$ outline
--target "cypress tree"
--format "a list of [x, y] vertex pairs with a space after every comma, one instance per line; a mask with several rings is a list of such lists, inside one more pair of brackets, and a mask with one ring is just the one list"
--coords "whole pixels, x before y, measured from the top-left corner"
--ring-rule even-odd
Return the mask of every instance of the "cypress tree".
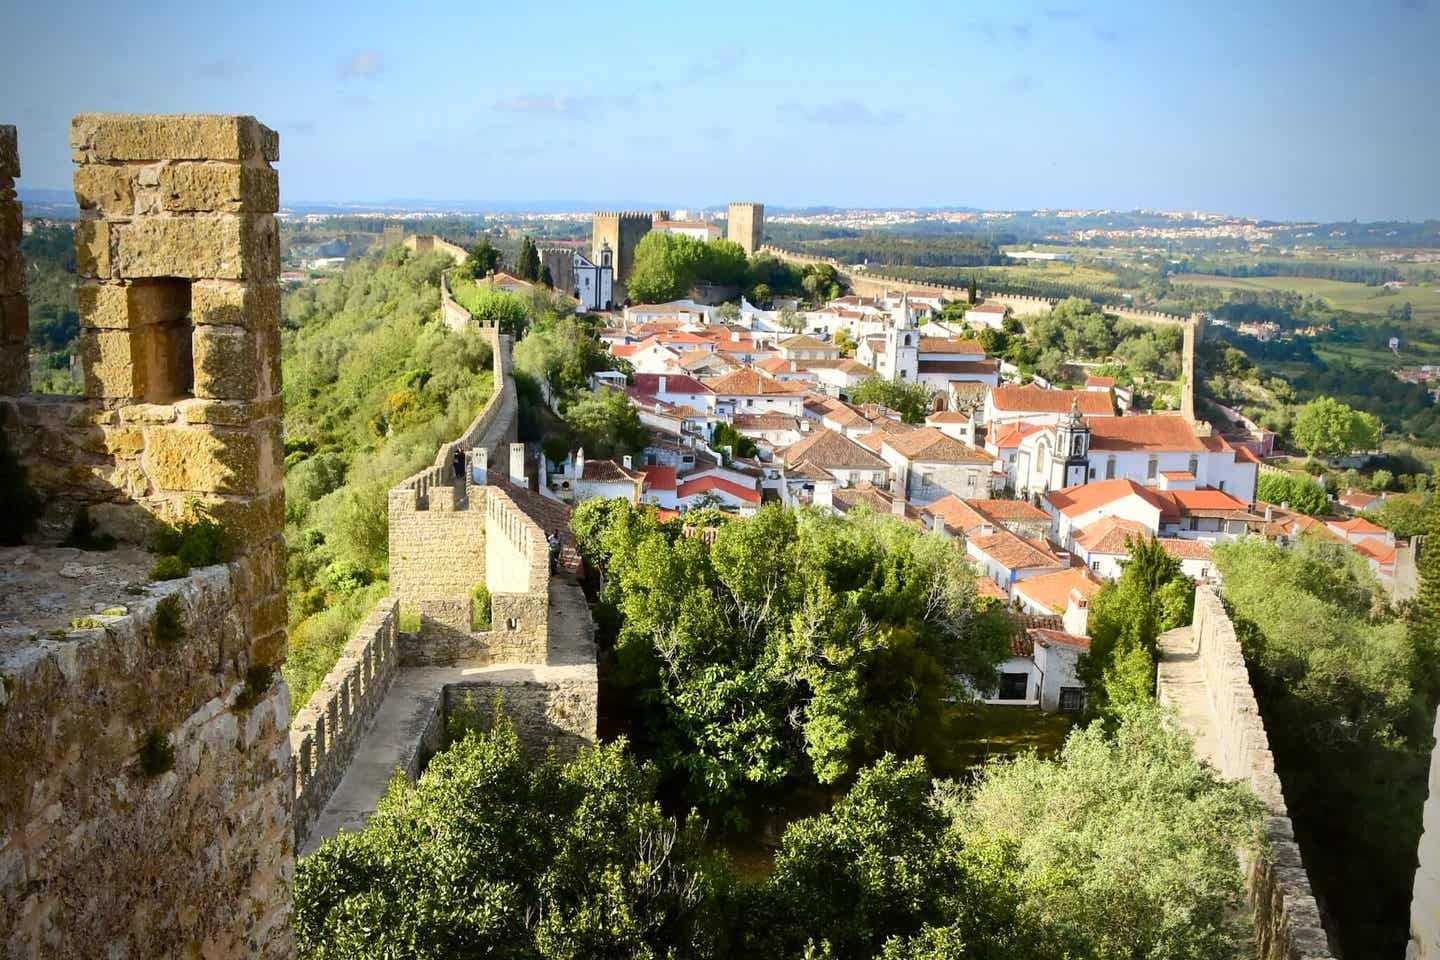
[[1417, 557], [1418, 589], [1407, 616], [1407, 632], [1417, 657], [1425, 701], [1429, 707], [1434, 707], [1440, 699], [1440, 491], [1430, 497]]

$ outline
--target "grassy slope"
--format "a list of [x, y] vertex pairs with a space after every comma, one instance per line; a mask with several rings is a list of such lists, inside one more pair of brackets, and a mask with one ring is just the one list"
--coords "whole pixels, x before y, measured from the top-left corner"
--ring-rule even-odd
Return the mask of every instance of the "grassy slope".
[[285, 668], [294, 711], [300, 709], [338, 656], [354, 626], [387, 591], [388, 539], [385, 493], [390, 486], [432, 461], [439, 445], [457, 435], [491, 395], [490, 351], [478, 333], [454, 334], [438, 321], [439, 272], [449, 262], [440, 255], [416, 258], [395, 250], [388, 255], [351, 264], [333, 282], [286, 295], [283, 355], [286, 406], [288, 593], [290, 608], [290, 656]]

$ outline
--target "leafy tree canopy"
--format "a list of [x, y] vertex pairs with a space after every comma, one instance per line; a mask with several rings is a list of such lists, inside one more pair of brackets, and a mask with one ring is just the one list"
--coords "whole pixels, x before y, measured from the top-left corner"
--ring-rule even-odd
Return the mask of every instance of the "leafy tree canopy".
[[1371, 450], [1378, 447], [1382, 431], [1380, 421], [1375, 415], [1358, 411], [1330, 396], [1320, 396], [1306, 403], [1296, 413], [1291, 432], [1292, 440], [1311, 457], [1342, 457], [1358, 451]]
[[896, 411], [906, 423], [922, 423], [931, 411], [933, 394], [930, 387], [918, 381], [892, 381], [877, 377], [869, 377], [851, 389], [850, 400], [857, 404], [877, 404]]

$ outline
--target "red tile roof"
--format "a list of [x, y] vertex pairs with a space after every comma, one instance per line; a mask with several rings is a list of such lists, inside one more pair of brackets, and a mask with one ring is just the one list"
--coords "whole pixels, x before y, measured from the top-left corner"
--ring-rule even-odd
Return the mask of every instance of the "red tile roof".
[[631, 388], [636, 393], [654, 396], [660, 393], [660, 379], [666, 380], [664, 392], [686, 394], [711, 394], [710, 388], [696, 378], [682, 374], [660, 374], [638, 373], [634, 375], [634, 382]]
[[1009, 310], [1007, 306], [1001, 303], [986, 302], [974, 305], [968, 307], [967, 312], [972, 310], [984, 313], [1002, 314]]
[[[1066, 516], [1077, 517], [1129, 496], [1137, 496], [1158, 510], [1163, 518], [1177, 515], [1174, 505], [1158, 492], [1150, 490], [1127, 478], [1116, 478], [1054, 490], [1044, 495], [1045, 500]], [[1173, 493], [1190, 492], [1194, 491], [1174, 491]]]
[[926, 418], [926, 423], [949, 423], [964, 424], [970, 422], [970, 417], [960, 411], [946, 410], [930, 414]]
[[1093, 597], [1101, 588], [1101, 584], [1091, 576], [1084, 567], [1068, 567], [1061, 570], [1019, 580], [1015, 584], [1015, 593], [1033, 604], [1056, 613], [1064, 613], [1071, 591], [1076, 589], [1085, 598]]
[[[1097, 417], [1087, 421], [1091, 434], [1090, 450], [1097, 451], [1201, 451], [1206, 449], [1190, 421], [1183, 416], [1162, 414], [1121, 417]], [[1091, 393], [1090, 396], [1105, 398], [1105, 394]]]
[[1114, 377], [1090, 375], [1086, 377], [1085, 386], [1090, 387], [1113, 388], [1116, 382]]
[[1049, 390], [1031, 385], [1024, 386], [1002, 385], [991, 390], [991, 402], [996, 409], [1013, 412], [1066, 413], [1078, 402], [1080, 413], [1087, 416], [1106, 417], [1114, 413], [1110, 396], [1097, 392], [1081, 390]]
[[990, 463], [995, 459], [987, 452], [945, 434], [933, 427], [925, 427], [917, 430], [884, 436], [883, 443], [910, 460], [926, 462], [961, 463]]
[[752, 369], [740, 369], [717, 378], [707, 378], [703, 381], [708, 388], [717, 395], [734, 396], [752, 396], [794, 394], [802, 394], [807, 392], [804, 384], [775, 380], [764, 376]]
[[1386, 528], [1382, 527], [1363, 517], [1356, 517], [1345, 519], [1326, 519], [1324, 523], [1332, 529], [1340, 531], [1346, 534], [1373, 535], [1383, 536], [1387, 534]]
[[928, 353], [973, 355], [981, 357], [985, 356], [985, 350], [979, 342], [955, 338], [947, 338], [922, 336], [919, 341], [918, 352], [922, 354]]
[[1068, 565], [1057, 557], [1046, 543], [1021, 537], [1005, 529], [1001, 529], [990, 535], [970, 538], [968, 544], [1010, 570], [1061, 567]]
[[1044, 425], [1019, 422], [1003, 424], [995, 430], [988, 443], [1002, 449], [1019, 446], [1021, 440], [1025, 437], [1049, 428]]
[[1202, 541], [1182, 538], [1158, 538], [1158, 542], [1168, 555], [1181, 559], [1190, 559], [1209, 560], [1213, 557], [1210, 546]]
[[832, 430], [821, 428], [777, 453], [787, 467], [808, 463], [827, 469], [837, 468], [842, 469], [889, 470], [889, 466], [885, 461], [859, 444]]
[[640, 472], [645, 476], [648, 485], [652, 490], [667, 491], [675, 490], [677, 484], [675, 467], [654, 465], [640, 468]]
[[1027, 632], [1027, 636], [1032, 642], [1041, 644], [1056, 643], [1083, 649], [1089, 649], [1091, 640], [1087, 637], [1083, 637], [1067, 633], [1063, 631], [1041, 628], [1030, 628]]
[[756, 504], [760, 503], [760, 493], [752, 488], [748, 488], [726, 478], [710, 475], [682, 482], [677, 489], [677, 497], [682, 499], [711, 490], [723, 491], [748, 503]]
[[1141, 524], [1135, 521], [1113, 516], [1107, 516], [1087, 526], [1074, 535], [1075, 544], [1089, 554], [1114, 555], [1128, 555], [1127, 539], [1136, 536], [1144, 536], [1147, 531]]

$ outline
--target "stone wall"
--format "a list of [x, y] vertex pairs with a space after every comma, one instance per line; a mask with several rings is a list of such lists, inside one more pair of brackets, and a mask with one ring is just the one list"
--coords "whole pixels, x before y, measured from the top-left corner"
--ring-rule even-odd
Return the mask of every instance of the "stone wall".
[[457, 266], [462, 263], [468, 255], [465, 249], [436, 235], [411, 235], [404, 238], [404, 245], [409, 249], [421, 255], [433, 252], [439, 252], [447, 254]]
[[[1259, 960], [1293, 960], [1331, 957], [1331, 950], [1286, 807], [1282, 786], [1276, 770], [1264, 723], [1249, 680], [1247, 667], [1233, 626], [1214, 587], [1203, 584], [1197, 587], [1192, 627], [1194, 649], [1213, 723], [1214, 742], [1207, 741], [1206, 750], [1222, 776], [1247, 783], [1268, 810], [1264, 828], [1268, 849], [1246, 865], [1247, 895], [1254, 917], [1256, 953]], [[1183, 695], [1162, 667], [1156, 691], [1161, 703], [1176, 703]]]
[[358, 743], [372, 725], [379, 708], [399, 669], [398, 628], [399, 602], [392, 598], [382, 599], [357, 629], [340, 656], [305, 707], [294, 718], [288, 736], [293, 757], [294, 835], [297, 849], [303, 843], [315, 818], [319, 815], [353, 759]]
[[1415, 879], [1411, 911], [1410, 938], [1405, 960], [1440, 960], [1440, 711], [1437, 711], [1434, 733], [1437, 742], [1432, 755], [1428, 784], [1428, 795], [1423, 814], [1423, 831], [1418, 852], [1419, 863]]
[[527, 749], [538, 752], [554, 749], [559, 756], [570, 759], [586, 747], [594, 745], [597, 720], [598, 687], [592, 670], [591, 675], [548, 680], [514, 680], [501, 676], [489, 677], [482, 675], [446, 686], [444, 692], [445, 713], [448, 719], [460, 710], [474, 709], [488, 720], [497, 696], [504, 714], [514, 727], [521, 743]]
[[454, 299], [450, 289], [448, 271], [441, 274], [441, 301], [442, 319], [450, 329], [458, 331], [476, 323], [474, 317]]
[[28, 305], [24, 292], [24, 270], [20, 248], [22, 233], [22, 210], [14, 189], [14, 179], [20, 176], [17, 132], [14, 126], [0, 125], [0, 394], [21, 394], [29, 391]]
[[513, 375], [512, 338], [492, 329], [487, 331], [492, 343], [493, 391], [487, 403], [456, 440], [440, 446], [433, 465], [448, 469], [452, 461], [454, 451], [458, 448], [470, 456], [476, 450], [486, 450], [487, 464], [497, 464], [503, 473], [509, 445], [518, 439], [518, 401]]
[[[119, 956], [290, 957], [294, 949], [289, 927], [293, 843], [287, 691], [278, 670], [286, 654], [279, 334], [277, 137], [250, 116], [81, 114], [70, 125], [80, 221], [75, 229], [83, 397], [0, 396], [7, 432], [45, 505], [46, 518], [31, 549], [40, 558], [83, 506], [103, 532], [140, 543], [155, 525], [207, 511], [224, 525], [235, 547], [234, 562], [159, 584], [133, 583], [121, 612], [72, 621], [97, 626], [47, 633], [26, 629], [27, 610], [0, 637], [0, 741], [7, 748], [0, 769], [0, 941], [14, 957]], [[8, 134], [0, 148], [0, 168], [10, 171]], [[173, 748], [173, 767], [140, 759], [162, 760], [167, 741]], [[0, 274], [8, 275], [17, 260], [0, 253]]]
[[592, 228], [591, 259], [597, 263], [601, 245], [608, 242], [613, 254], [613, 300], [617, 303], [624, 301], [624, 282], [628, 279], [633, 268], [635, 251], [641, 239], [651, 230], [653, 223], [652, 214], [636, 211], [621, 212], [595, 212], [592, 218]]
[[[124, 615], [94, 617], [99, 626], [56, 633], [21, 644], [0, 641], [0, 740], [6, 748], [0, 772], [0, 952], [15, 959], [77, 956], [283, 958], [294, 951], [288, 926], [293, 839], [289, 785], [288, 696], [278, 671], [264, 688], [247, 690], [243, 576], [238, 564], [199, 569], [186, 579], [153, 584], [126, 605]], [[174, 768], [155, 776], [141, 770], [140, 745], [151, 734], [166, 736], [174, 751]], [[178, 617], [179, 631], [156, 628], [161, 610]]]

